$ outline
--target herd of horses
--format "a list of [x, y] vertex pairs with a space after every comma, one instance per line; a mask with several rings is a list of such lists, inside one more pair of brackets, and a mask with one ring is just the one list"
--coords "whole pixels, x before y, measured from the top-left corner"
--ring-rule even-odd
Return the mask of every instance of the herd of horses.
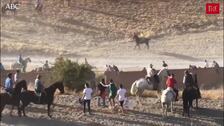
[[[54, 94], [57, 89], [59, 89], [60, 93], [64, 93], [64, 90], [63, 81], [58, 81], [52, 84], [47, 88], [45, 90], [46, 93], [40, 97], [37, 96], [34, 91], [28, 90], [27, 89], [27, 83], [25, 80], [21, 80], [21, 81], [17, 83], [12, 94], [7, 93], [5, 92], [1, 92], [0, 95], [1, 102], [0, 105], [0, 119], [2, 116], [2, 112], [6, 104], [7, 105], [12, 105], [12, 108], [10, 114], [11, 116], [13, 108], [17, 107], [19, 116], [26, 116], [25, 112], [25, 108], [31, 103], [38, 104], [47, 105], [47, 108], [48, 116], [51, 117], [50, 110], [51, 105], [53, 104]], [[140, 97], [142, 94], [144, 90], [155, 90], [155, 86], [157, 87], [158, 95], [157, 95], [162, 105], [164, 111], [164, 106], [165, 108], [166, 114], [167, 116], [167, 111], [170, 105], [171, 105], [171, 111], [173, 110], [172, 105], [175, 99], [173, 95], [169, 95], [170, 91], [167, 95], [161, 96], [158, 89], [162, 88], [161, 84], [165, 81], [165, 79], [169, 74], [169, 70], [165, 69], [159, 73], [159, 83], [149, 82], [144, 78], [139, 79], [134, 82], [131, 87], [130, 93], [133, 95], [137, 96], [139, 103], [141, 103]], [[189, 117], [189, 110], [192, 104], [193, 100], [198, 98], [197, 97], [194, 88], [187, 89], [187, 88], [183, 90], [182, 98], [183, 100], [183, 116], [184, 116], [186, 112]], [[197, 108], [197, 103], [196, 106]]]

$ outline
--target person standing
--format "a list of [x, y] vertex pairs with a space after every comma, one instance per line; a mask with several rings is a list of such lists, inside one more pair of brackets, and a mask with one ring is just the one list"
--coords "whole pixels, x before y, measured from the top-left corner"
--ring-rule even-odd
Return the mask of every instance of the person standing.
[[84, 103], [84, 107], [83, 111], [85, 115], [86, 109], [86, 103], [88, 107], [88, 111], [90, 115], [91, 113], [91, 111], [90, 104], [93, 91], [92, 88], [90, 88], [88, 83], [85, 84], [85, 89], [83, 91], [83, 95], [82, 99], [85, 101], [83, 101]]
[[214, 68], [217, 74], [219, 74], [219, 64], [215, 61], [213, 61], [212, 67]]
[[20, 80], [20, 70], [16, 70], [16, 73], [14, 75], [14, 82], [15, 84], [19, 82]]
[[100, 100], [102, 97], [103, 105], [104, 108], [106, 105], [105, 101], [106, 97], [106, 91], [107, 85], [105, 83], [105, 79], [102, 79], [100, 83], [97, 85], [97, 89], [99, 93], [99, 95], [101, 98], [98, 98], [98, 106], [101, 106]]
[[115, 85], [113, 80], [111, 78], [109, 86], [109, 100], [111, 107], [114, 107], [115, 105], [115, 98], [117, 94], [117, 89], [116, 85]]
[[119, 101], [122, 112], [123, 114], [124, 112], [124, 107], [123, 107], [126, 96], [126, 91], [127, 93], [126, 89], [124, 89], [122, 84], [120, 84], [120, 87], [118, 91], [117, 92], [118, 99]]
[[13, 90], [13, 86], [12, 73], [9, 73], [7, 76], [7, 77], [5, 81], [4, 88], [6, 92], [12, 94]]
[[2, 63], [0, 61], [0, 71], [4, 71], [5, 69]]

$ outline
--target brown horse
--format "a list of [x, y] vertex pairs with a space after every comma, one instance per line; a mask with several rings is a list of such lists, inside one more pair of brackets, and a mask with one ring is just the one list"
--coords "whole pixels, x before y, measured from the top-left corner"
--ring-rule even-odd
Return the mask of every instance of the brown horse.
[[144, 44], [148, 47], [146, 48], [149, 49], [149, 42], [150, 38], [139, 37], [135, 32], [133, 38], [135, 40], [136, 44], [135, 49], [138, 45], [139, 50], [140, 48], [140, 44]]
[[27, 90], [27, 82], [25, 80], [21, 80], [23, 81], [18, 82], [13, 90], [13, 93], [12, 94], [4, 93], [0, 93], [0, 100], [1, 98], [0, 107], [0, 120], [1, 118], [1, 114], [6, 104], [7, 105], [12, 105], [12, 109], [10, 115], [12, 114], [12, 111], [15, 105], [16, 106], [18, 107], [18, 115], [21, 116], [20, 111], [20, 109], [19, 104], [21, 91], [22, 89]]

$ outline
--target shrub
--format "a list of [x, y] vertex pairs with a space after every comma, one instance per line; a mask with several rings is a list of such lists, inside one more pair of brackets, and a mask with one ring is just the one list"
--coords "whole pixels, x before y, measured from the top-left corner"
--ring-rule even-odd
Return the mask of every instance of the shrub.
[[70, 89], [74, 90], [77, 92], [83, 89], [84, 87], [85, 82], [92, 81], [96, 80], [95, 79], [95, 74], [91, 69], [93, 68], [89, 65], [83, 64], [79, 64], [68, 59], [62, 58], [64, 57], [58, 57], [60, 58], [56, 58], [54, 66], [52, 69], [52, 76], [51, 78], [55, 80], [64, 80], [64, 85]]

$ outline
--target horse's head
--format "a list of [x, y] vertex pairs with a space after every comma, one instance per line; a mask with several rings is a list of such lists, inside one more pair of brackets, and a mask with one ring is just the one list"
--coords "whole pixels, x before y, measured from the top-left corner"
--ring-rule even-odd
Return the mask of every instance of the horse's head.
[[31, 62], [31, 59], [29, 57], [25, 59], [26, 61]]
[[134, 33], [133, 36], [134, 41], [135, 40], [139, 38], [137, 33]]
[[59, 89], [60, 93], [64, 93], [64, 88], [63, 81], [58, 81], [56, 84], [57, 89]]
[[27, 90], [27, 82], [25, 80], [21, 80], [21, 81], [17, 83], [15, 87], [15, 91], [21, 92], [22, 87], [23, 89], [26, 90]]

